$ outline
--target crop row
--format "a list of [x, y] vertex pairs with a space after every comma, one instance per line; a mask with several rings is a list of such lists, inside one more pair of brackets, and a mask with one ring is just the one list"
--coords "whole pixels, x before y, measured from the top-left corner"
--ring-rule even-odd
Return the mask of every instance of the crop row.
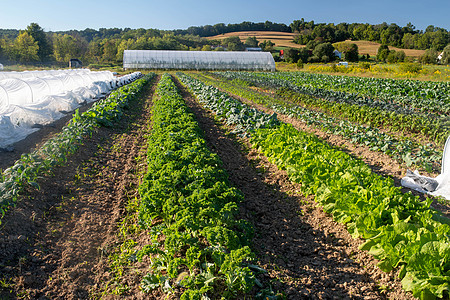
[[253, 254], [247, 244], [251, 240], [252, 228], [245, 222], [235, 219], [238, 212], [238, 203], [243, 200], [242, 194], [230, 185], [219, 157], [208, 149], [199, 127], [169, 75], [165, 73], [159, 82], [152, 112], [152, 130], [147, 142], [148, 146], [147, 160], [148, 168], [139, 189], [141, 200], [139, 211], [140, 224], [149, 231], [152, 242], [137, 253], [138, 258], [148, 255], [152, 258], [151, 272], [144, 277], [141, 286], [145, 292], [160, 288], [167, 294], [181, 289], [183, 293], [180, 299], [203, 299], [216, 298], [220, 295], [226, 298], [232, 298], [249, 290], [257, 281], [250, 267], [258, 268], [245, 263], [252, 259]]
[[401, 108], [405, 109], [404, 113], [411, 112], [431, 113], [440, 114], [446, 114], [450, 113], [450, 84], [447, 82], [434, 82], [411, 80], [368, 78], [348, 76], [341, 76], [300, 72], [279, 72], [275, 73], [258, 73], [253, 76], [269, 80], [285, 81], [314, 95], [322, 93], [326, 96], [335, 94], [340, 97], [350, 99], [360, 104], [380, 106], [395, 107], [401, 112]]
[[409, 139], [400, 140], [371, 126], [366, 126], [355, 124], [346, 120], [338, 119], [321, 112], [291, 103], [269, 95], [258, 92], [241, 84], [236, 84], [232, 81], [215, 80], [205, 76], [201, 76], [197, 75], [198, 79], [204, 82], [218, 87], [227, 92], [265, 106], [273, 110], [278, 113], [287, 115], [301, 120], [307, 124], [316, 126], [326, 132], [344, 137], [357, 144], [368, 146], [374, 151], [380, 151], [409, 166], [413, 164], [423, 168], [429, 172], [440, 170], [440, 166], [442, 158], [442, 152], [436, 150], [430, 145], [421, 145]]
[[286, 170], [291, 180], [302, 184], [302, 191], [305, 195], [314, 194], [316, 200], [337, 221], [345, 224], [353, 237], [366, 239], [360, 248], [367, 251], [379, 260], [378, 266], [386, 272], [399, 268], [399, 275], [404, 289], [412, 292], [414, 296], [424, 299], [448, 297], [450, 289], [450, 220], [430, 208], [431, 199], [421, 203], [419, 198], [409, 193], [403, 194], [400, 188], [394, 186], [393, 180], [373, 173], [370, 168], [361, 161], [330, 146], [313, 135], [297, 131], [291, 124], [282, 124], [273, 128], [261, 128], [252, 133], [253, 146], [263, 153], [280, 168]]
[[260, 128], [273, 127], [279, 124], [276, 114], [269, 115], [260, 111], [233, 98], [227, 94], [210, 85], [206, 85], [202, 82], [192, 77], [182, 73], [177, 73], [177, 75], [184, 84], [187, 85], [190, 90], [205, 107], [215, 112], [216, 115], [226, 119], [227, 124], [236, 126], [234, 132], [245, 136], [250, 132]]
[[387, 272], [400, 267], [400, 277], [405, 290], [413, 292], [414, 296], [426, 299], [448, 295], [450, 290], [450, 222], [429, 208], [431, 200], [424, 203], [410, 193], [403, 194], [399, 188], [395, 187], [393, 181], [373, 173], [367, 165], [343, 152], [337, 150], [321, 141], [315, 136], [298, 131], [290, 125], [283, 125], [273, 130], [258, 130], [253, 136], [253, 144], [280, 168], [287, 171], [292, 181], [302, 183], [302, 193], [307, 194], [314, 194], [316, 201], [322, 205], [325, 211], [333, 215], [335, 220], [345, 224], [354, 238], [360, 237], [367, 241], [360, 248], [366, 250], [380, 261], [378, 265], [382, 270]]
[[[430, 140], [443, 145], [450, 132], [450, 122], [446, 113], [434, 114], [418, 113], [412, 109], [408, 109], [398, 105], [395, 102], [383, 101], [364, 96], [337, 91], [312, 88], [307, 86], [296, 85], [294, 80], [287, 75], [284, 76], [276, 74], [241, 72], [217, 72], [216, 75], [229, 79], [242, 79], [255, 85], [278, 90], [279, 95], [283, 98], [298, 102], [303, 105], [319, 108], [338, 117], [346, 118], [351, 121], [363, 124], [367, 124], [378, 127], [384, 127], [394, 131], [402, 131], [427, 137]], [[442, 107], [446, 106], [442, 103]]]
[[70, 123], [64, 127], [61, 132], [50, 139], [40, 148], [29, 154], [23, 154], [21, 158], [12, 166], [3, 171], [0, 177], [0, 211], [2, 218], [7, 210], [15, 205], [20, 192], [27, 186], [31, 186], [35, 188], [39, 188], [36, 180], [46, 174], [55, 166], [64, 164], [67, 160], [68, 156], [74, 153], [83, 142], [85, 138], [91, 135], [97, 126], [110, 126], [122, 116], [123, 110], [127, 108], [131, 101], [135, 100], [140, 94], [146, 84], [156, 75], [152, 73], [148, 75], [114, 91], [107, 98], [95, 102], [91, 108], [80, 115], [77, 109]]

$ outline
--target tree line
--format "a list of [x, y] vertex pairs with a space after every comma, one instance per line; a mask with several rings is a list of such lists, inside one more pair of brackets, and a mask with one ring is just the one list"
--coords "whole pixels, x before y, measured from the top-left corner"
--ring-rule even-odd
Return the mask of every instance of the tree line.
[[[259, 23], [247, 22], [225, 25], [224, 23], [193, 27], [183, 30], [172, 30], [117, 28], [108, 28], [63, 31], [59, 32], [46, 32], [36, 23], [32, 23], [24, 30], [0, 29], [0, 61], [14, 63], [67, 63], [70, 58], [79, 58], [86, 64], [118, 63], [122, 62], [124, 49], [135, 50], [229, 50], [240, 51], [248, 47], [260, 47], [267, 51], [273, 50], [273, 43], [269, 41], [258, 41], [254, 38], [247, 39], [243, 44], [238, 37], [230, 37], [221, 41], [215, 40], [208, 40], [204, 37], [239, 31], [271, 31], [296, 32], [295, 42], [306, 45], [309, 52], [309, 57], [304, 53], [293, 52], [294, 60], [298, 54], [302, 61], [324, 61], [332, 57], [330, 44], [335, 44], [349, 39], [354, 40], [366, 40], [378, 42], [382, 44], [402, 48], [428, 49], [429, 56], [431, 60], [450, 43], [450, 33], [445, 29], [429, 25], [424, 32], [417, 29], [410, 23], [403, 27], [393, 24], [389, 25], [385, 23], [374, 25], [357, 23], [347, 24], [321, 23], [317, 24], [312, 21], [301, 20], [295, 20], [288, 26], [284, 24], [274, 23], [268, 21]], [[351, 60], [355, 55], [355, 50], [345, 43], [345, 53]], [[391, 50], [391, 58], [401, 58], [401, 53], [394, 55]], [[321, 46], [313, 54], [313, 50], [320, 44], [327, 44]]]
[[122, 62], [124, 49], [135, 50], [150, 49], [161, 50], [200, 50], [205, 46], [217, 44], [199, 36], [194, 36], [189, 34], [177, 35], [173, 32], [154, 29], [101, 29], [97, 30], [89, 29], [81, 31], [74, 30], [63, 32], [46, 32], [36, 23], [32, 23], [24, 31], [0, 30], [0, 60], [4, 62], [17, 63], [42, 63], [49, 62], [66, 63], [72, 58], [77, 58], [88, 64], [109, 63], [118, 63]]
[[446, 45], [450, 44], [450, 33], [448, 30], [430, 25], [424, 31], [420, 30], [416, 30], [415, 26], [410, 23], [403, 27], [401, 27], [394, 23], [390, 24], [384, 23], [375, 25], [356, 23], [340, 23], [336, 25], [332, 23], [319, 23], [317, 24], [312, 21], [306, 22], [303, 18], [300, 20], [294, 20], [290, 25], [291, 31], [299, 34], [294, 38], [294, 42], [304, 45], [311, 41], [316, 40], [333, 43], [344, 41], [349, 39], [354, 40], [361, 40], [372, 41], [391, 46], [407, 49], [420, 49], [424, 50], [432, 48], [438, 51], [443, 50]]

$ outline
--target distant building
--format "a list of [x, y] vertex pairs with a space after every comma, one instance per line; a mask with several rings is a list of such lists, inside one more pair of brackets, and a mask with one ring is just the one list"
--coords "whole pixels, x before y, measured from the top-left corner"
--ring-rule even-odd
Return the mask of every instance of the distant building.
[[440, 62], [442, 59], [444, 54], [443, 50], [437, 57], [437, 61]]
[[0, 62], [0, 70], [3, 70], [4, 68], [2, 64]]
[[69, 68], [82, 68], [82, 62], [78, 59], [70, 59], [69, 64]]
[[342, 57], [342, 53], [340, 52], [341, 51], [335, 50], [333, 52], [335, 56], [339, 58], [340, 60]]
[[259, 47], [248, 47], [244, 49], [246, 50], [244, 51], [261, 51], [263, 50]]

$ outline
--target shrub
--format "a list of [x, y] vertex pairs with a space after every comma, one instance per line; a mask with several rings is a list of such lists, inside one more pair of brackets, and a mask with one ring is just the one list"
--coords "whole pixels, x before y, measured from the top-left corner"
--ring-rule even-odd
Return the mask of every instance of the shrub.
[[386, 45], [380, 45], [380, 47], [378, 49], [376, 58], [380, 61], [385, 61], [387, 57], [389, 54], [389, 47]]
[[405, 72], [413, 73], [417, 73], [421, 71], [422, 70], [422, 66], [420, 64], [416, 63], [404, 63], [399, 66], [400, 71]]
[[436, 50], [432, 49], [427, 49], [423, 55], [419, 57], [419, 62], [425, 64], [433, 64], [437, 62], [437, 59], [438, 53]]
[[370, 65], [372, 65], [368, 62], [359, 62], [358, 64], [359, 68], [366, 69], [370, 69]]

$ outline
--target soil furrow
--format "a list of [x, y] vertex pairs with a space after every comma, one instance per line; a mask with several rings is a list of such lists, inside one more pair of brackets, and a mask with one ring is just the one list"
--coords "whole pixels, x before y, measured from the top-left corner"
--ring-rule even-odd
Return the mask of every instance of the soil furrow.
[[17, 207], [4, 218], [0, 234], [0, 269], [5, 285], [0, 290], [0, 298], [65, 299], [86, 299], [99, 294], [110, 279], [108, 255], [114, 252], [120, 242], [118, 236], [118, 228], [129, 200], [136, 196], [138, 183], [137, 169], [146, 166], [137, 166], [137, 159], [145, 140], [143, 129], [150, 113], [150, 103], [152, 91], [148, 90], [149, 96], [136, 103], [113, 128], [99, 128], [91, 138], [87, 138], [76, 154], [69, 158], [67, 165], [53, 170], [53, 177], [41, 179], [39, 191], [30, 190], [19, 202]]
[[311, 197], [306, 198], [300, 194], [300, 185], [291, 183], [286, 173], [279, 170], [264, 157], [250, 147], [248, 141], [231, 137], [215, 122], [213, 116], [201, 107], [191, 95], [179, 84], [183, 96], [196, 116], [211, 149], [220, 156], [233, 184], [244, 193], [245, 200], [241, 205], [241, 217], [253, 223], [256, 233], [253, 243], [259, 265], [268, 271], [258, 276], [267, 288], [283, 294], [290, 299], [414, 299], [402, 290], [399, 280], [392, 274], [386, 274], [376, 267], [377, 261], [357, 248], [362, 241], [352, 239], [343, 225], [337, 224], [315, 204]]

